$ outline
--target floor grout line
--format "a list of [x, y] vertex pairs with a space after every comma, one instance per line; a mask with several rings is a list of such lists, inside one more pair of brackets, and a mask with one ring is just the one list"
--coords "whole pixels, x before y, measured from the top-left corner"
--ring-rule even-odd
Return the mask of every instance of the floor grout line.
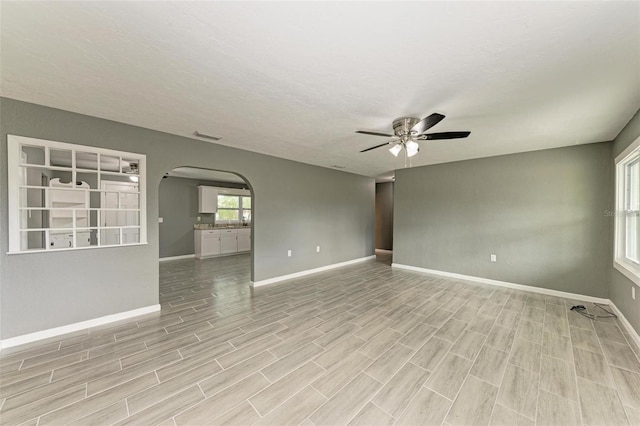
[[[247, 398], [245, 401], [247, 402], [259, 417], [259, 418], [263, 418], [265, 416], [262, 416], [255, 406], [251, 403], [250, 398]], [[269, 413], [265, 414], [266, 415]]]

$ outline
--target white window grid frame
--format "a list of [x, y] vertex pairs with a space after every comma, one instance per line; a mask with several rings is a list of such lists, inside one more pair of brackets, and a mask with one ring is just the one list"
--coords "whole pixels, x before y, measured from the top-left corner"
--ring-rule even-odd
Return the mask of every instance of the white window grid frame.
[[[627, 170], [630, 165], [640, 160], [640, 136], [635, 141], [628, 146], [623, 152], [616, 157], [615, 162], [615, 193], [616, 197], [615, 205], [616, 209], [614, 231], [614, 268], [620, 272], [638, 286], [640, 287], [640, 264], [631, 259], [627, 255], [627, 227], [628, 217], [640, 214], [637, 206], [628, 206], [627, 201], [631, 198], [630, 193], [631, 188], [628, 184]], [[640, 239], [637, 235], [636, 240]]]
[[[146, 155], [142, 154], [28, 137], [15, 135], [7, 135], [8, 205], [9, 250], [7, 254], [20, 254], [121, 247], [147, 244], [146, 193]], [[77, 173], [95, 173], [97, 177], [97, 188], [87, 190], [87, 197], [91, 193], [118, 193], [118, 208], [91, 207], [75, 208], [49, 207], [49, 191], [79, 191], [74, 188], [67, 189], [59, 187], [28, 185], [22, 184], [20, 170], [27, 168], [71, 172], [73, 182], [77, 181]], [[29, 210], [47, 211], [58, 210], [72, 210], [72, 227], [21, 228], [20, 213]], [[128, 192], [138, 194], [138, 209], [120, 209], [120, 191], [105, 191], [99, 188], [103, 176], [138, 176], [138, 192]], [[114, 211], [120, 212], [133, 211], [138, 212], [138, 225], [122, 226], [101, 226], [101, 212]], [[20, 201], [21, 191], [35, 188], [44, 191], [46, 203], [41, 207], [22, 207]], [[44, 249], [21, 249], [21, 232], [44, 232], [45, 238]], [[31, 164], [22, 162], [21, 153], [22, 146], [39, 147], [44, 149], [44, 164]], [[50, 165], [50, 150], [70, 150], [72, 166], [68, 167]], [[97, 154], [96, 169], [84, 169], [76, 167], [76, 152]], [[50, 249], [51, 234], [66, 233], [72, 234], [73, 247]], [[77, 210], [88, 211], [96, 211], [97, 219], [97, 226], [77, 226]], [[77, 247], [77, 233], [96, 230], [97, 245]], [[119, 158], [119, 172], [101, 170], [101, 155]], [[119, 234], [119, 244], [101, 244], [101, 230], [117, 229]], [[123, 229], [139, 229], [139, 238], [137, 243], [123, 243]], [[138, 174], [133, 174], [122, 172], [123, 159], [138, 161]]]
[[[251, 202], [251, 207], [245, 208], [243, 204], [243, 197], [252, 198], [250, 190], [237, 190], [224, 188], [219, 188], [218, 192], [218, 196], [234, 196], [239, 197], [239, 208], [230, 208], [220, 207], [219, 203], [217, 206], [216, 221], [225, 222], [236, 224], [244, 222], [243, 217], [243, 213], [246, 209], [246, 211], [252, 212], [253, 200]], [[222, 219], [217, 218], [220, 211], [238, 211], [238, 220]]]

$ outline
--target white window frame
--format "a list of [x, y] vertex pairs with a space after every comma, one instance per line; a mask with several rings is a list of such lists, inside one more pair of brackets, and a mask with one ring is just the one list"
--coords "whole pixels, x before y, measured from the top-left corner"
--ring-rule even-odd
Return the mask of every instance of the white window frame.
[[[244, 217], [244, 213], [245, 211], [249, 211], [251, 219], [248, 220], [250, 223], [253, 218], [252, 208], [253, 204], [253, 200], [250, 194], [248, 195], [241, 195], [240, 197], [240, 201], [241, 209], [239, 213], [240, 217], [240, 221], [245, 222]], [[244, 204], [244, 198], [248, 198], [251, 200], [250, 203], [250, 207], [246, 208]]]
[[[14, 135], [7, 135], [8, 202], [9, 230], [9, 249], [8, 254], [19, 254], [94, 249], [112, 247], [120, 247], [147, 244], [146, 181], [146, 155], [68, 143], [46, 140]], [[42, 186], [28, 186], [23, 180], [23, 171], [29, 168], [37, 168], [49, 170], [58, 170], [71, 173], [73, 182], [77, 181], [76, 173], [96, 173], [98, 182], [98, 188], [90, 188], [88, 192], [104, 192], [99, 188], [101, 178], [109, 179], [107, 176], [126, 176], [130, 178], [137, 175], [139, 196], [138, 215], [139, 241], [134, 243], [100, 244], [100, 234], [102, 229], [110, 229], [115, 227], [101, 226], [100, 219], [101, 213], [107, 210], [102, 205], [95, 207], [88, 205], [78, 210], [97, 211], [97, 226], [77, 226], [76, 219], [76, 207], [73, 212], [73, 224], [64, 230], [73, 235], [72, 246], [67, 248], [50, 248], [50, 235], [59, 233], [60, 229], [51, 226], [39, 229], [21, 229], [21, 212], [30, 209], [36, 209], [44, 211], [61, 210], [47, 205], [33, 208], [21, 206], [20, 194], [26, 188], [42, 189], [47, 200], [52, 187]], [[45, 240], [44, 249], [22, 249], [21, 244], [21, 233], [27, 231], [44, 232]], [[34, 147], [43, 147], [45, 155], [44, 165], [28, 164], [22, 162], [22, 145]], [[50, 149], [71, 151], [72, 163], [70, 167], [50, 166]], [[76, 152], [96, 154], [97, 161], [96, 170], [83, 169], [76, 166]], [[96, 230], [97, 245], [77, 246], [76, 231], [85, 232], [85, 229]], [[119, 157], [119, 172], [100, 169], [100, 155]], [[137, 174], [124, 172], [122, 167], [123, 159], [137, 160], [138, 164]], [[122, 235], [123, 229], [131, 226], [116, 226]]]
[[[238, 189], [228, 188], [218, 188], [218, 192], [217, 196], [224, 195], [231, 196], [235, 196], [239, 197], [239, 208], [221, 208], [218, 203], [217, 206], [216, 221], [220, 221], [222, 223], [227, 222], [231, 224], [238, 224], [243, 222], [243, 211], [246, 210], [252, 211], [252, 208], [246, 209], [243, 206], [243, 197], [251, 197], [251, 191], [249, 190]], [[219, 212], [225, 210], [234, 211], [238, 211], [239, 220], [219, 219]], [[248, 221], [250, 224], [251, 220]]]
[[629, 210], [626, 205], [629, 189], [627, 185], [627, 166], [640, 158], [640, 136], [632, 143], [619, 155], [615, 158], [616, 211], [615, 218], [614, 267], [620, 272], [637, 285], [640, 286], [640, 264], [634, 261], [628, 257], [626, 252], [628, 232], [626, 228], [627, 218], [628, 215], [638, 215], [638, 210]]

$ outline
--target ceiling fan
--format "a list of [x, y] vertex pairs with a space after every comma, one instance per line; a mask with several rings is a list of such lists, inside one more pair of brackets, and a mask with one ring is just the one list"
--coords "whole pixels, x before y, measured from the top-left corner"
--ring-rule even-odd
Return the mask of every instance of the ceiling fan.
[[389, 150], [396, 158], [404, 148], [407, 157], [412, 157], [418, 153], [419, 149], [419, 145], [417, 141], [426, 140], [439, 140], [448, 139], [465, 138], [469, 136], [471, 132], [465, 131], [433, 133], [424, 133], [445, 118], [443, 114], [434, 113], [421, 120], [417, 118], [406, 117], [397, 119], [393, 121], [394, 135], [376, 132], [358, 130], [356, 133], [378, 136], [390, 137], [394, 139], [382, 144], [365, 149], [359, 152], [365, 152], [388, 145], [393, 145]]

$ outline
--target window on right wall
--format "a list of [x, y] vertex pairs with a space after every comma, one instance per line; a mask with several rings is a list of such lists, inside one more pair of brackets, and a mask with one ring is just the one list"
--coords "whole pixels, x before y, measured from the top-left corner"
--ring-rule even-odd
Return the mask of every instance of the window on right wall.
[[640, 137], [616, 158], [616, 205], [615, 238], [615, 256], [614, 267], [635, 283], [640, 286], [640, 175]]

